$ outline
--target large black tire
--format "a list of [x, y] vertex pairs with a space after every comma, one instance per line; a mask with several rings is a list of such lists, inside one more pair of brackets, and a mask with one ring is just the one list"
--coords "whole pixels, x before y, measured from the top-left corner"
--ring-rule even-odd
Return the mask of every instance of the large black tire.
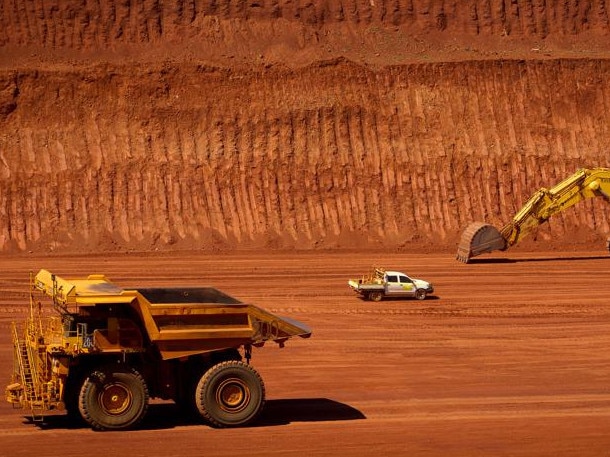
[[216, 364], [203, 374], [196, 388], [196, 406], [201, 416], [214, 427], [231, 427], [244, 425], [255, 419], [262, 409], [265, 399], [265, 389], [263, 381], [257, 371], [242, 361], [231, 360]]
[[83, 419], [79, 410], [79, 401], [80, 393], [84, 380], [83, 376], [80, 374], [73, 374], [71, 373], [67, 380], [67, 382], [64, 391], [64, 404], [69, 423], [77, 425], [83, 424]]
[[149, 394], [147, 386], [143, 378], [136, 370], [120, 366], [112, 366], [92, 371], [85, 380], [81, 389], [79, 399], [79, 410], [83, 419], [95, 430], [119, 430], [133, 428], [142, 420], [148, 408]]

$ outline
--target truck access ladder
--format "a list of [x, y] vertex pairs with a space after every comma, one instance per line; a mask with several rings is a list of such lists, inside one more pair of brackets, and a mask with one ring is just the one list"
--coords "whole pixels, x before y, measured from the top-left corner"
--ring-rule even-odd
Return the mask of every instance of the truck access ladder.
[[13, 336], [15, 351], [16, 364], [19, 370], [21, 385], [25, 403], [29, 406], [32, 413], [32, 419], [35, 421], [43, 421], [44, 403], [40, 391], [38, 371], [36, 360], [37, 355], [33, 354], [34, 348], [25, 340], [21, 340], [18, 335], [17, 326], [13, 323]]

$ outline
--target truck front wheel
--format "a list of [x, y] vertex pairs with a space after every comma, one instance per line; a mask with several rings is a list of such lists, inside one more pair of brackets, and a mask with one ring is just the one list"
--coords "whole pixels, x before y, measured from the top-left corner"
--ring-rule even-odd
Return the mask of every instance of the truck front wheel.
[[144, 416], [148, 407], [149, 393], [145, 381], [137, 371], [126, 367], [113, 366], [92, 371], [84, 382], [79, 395], [79, 410], [83, 418], [93, 429], [102, 430], [120, 430], [134, 427]]
[[260, 375], [253, 368], [241, 361], [231, 360], [216, 364], [203, 374], [196, 388], [196, 406], [201, 416], [213, 426], [218, 427], [229, 427], [243, 425], [251, 421], [258, 415], [262, 408], [265, 400], [265, 387]]
[[85, 379], [82, 374], [71, 371], [66, 383], [64, 390], [64, 403], [67, 415], [69, 421], [75, 424], [82, 423], [82, 417], [79, 410], [79, 398], [81, 389]]
[[415, 294], [415, 298], [419, 300], [423, 300], [425, 299], [427, 295], [426, 290], [422, 289], [417, 289]]

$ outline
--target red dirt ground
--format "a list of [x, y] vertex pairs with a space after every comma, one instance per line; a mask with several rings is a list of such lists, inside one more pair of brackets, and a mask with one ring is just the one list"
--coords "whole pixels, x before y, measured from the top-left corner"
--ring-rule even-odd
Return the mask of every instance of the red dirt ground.
[[[252, 362], [266, 381], [268, 403], [260, 420], [252, 427], [224, 430], [186, 423], [169, 403], [153, 404], [140, 430], [124, 432], [94, 432], [87, 428], [70, 428], [61, 415], [49, 417], [45, 425], [28, 423], [25, 412], [0, 403], [0, 456], [17, 456], [78, 456], [99, 448], [107, 455], [162, 456], [310, 455], [315, 456], [423, 455], [432, 456], [604, 456], [610, 444], [610, 384], [610, 314], [607, 252], [520, 253], [482, 257], [467, 265], [455, 261], [452, 255], [415, 255], [378, 253], [279, 253], [257, 252], [218, 256], [188, 253], [158, 254], [118, 254], [106, 256], [20, 256], [1, 259], [0, 283], [5, 291], [0, 306], [0, 370], [8, 374], [11, 354], [8, 323], [25, 312], [28, 272], [43, 266], [63, 276], [102, 271], [116, 283], [128, 287], [159, 285], [213, 285], [235, 296], [280, 314], [297, 318], [314, 328], [311, 339], [290, 340], [282, 350], [275, 344], [255, 350]], [[436, 294], [422, 302], [413, 299], [363, 302], [349, 290], [346, 279], [360, 276], [373, 264], [392, 266], [433, 282]]]

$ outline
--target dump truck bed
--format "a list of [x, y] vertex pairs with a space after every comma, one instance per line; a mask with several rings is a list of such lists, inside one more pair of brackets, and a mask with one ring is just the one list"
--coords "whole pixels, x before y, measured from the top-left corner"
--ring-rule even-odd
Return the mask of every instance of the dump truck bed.
[[136, 289], [152, 304], [174, 304], [193, 303], [216, 304], [241, 304], [241, 301], [219, 290], [212, 287], [200, 287], [178, 288], [140, 288]]
[[263, 345], [267, 340], [282, 344], [292, 336], [309, 337], [312, 331], [308, 326], [295, 320], [277, 316], [254, 305], [245, 303], [217, 289], [210, 287], [188, 287], [184, 288], [166, 287], [124, 290], [113, 284], [104, 275], [91, 275], [85, 279], [62, 279], [42, 269], [36, 276], [35, 286], [49, 295], [67, 312], [78, 313], [82, 311], [91, 313], [91, 307], [106, 307], [113, 304], [132, 307], [142, 321], [142, 326], [130, 326], [120, 322], [107, 329], [97, 329], [92, 336], [96, 346], [103, 350], [126, 350], [134, 339], [134, 333], [140, 327], [145, 329], [149, 341], [157, 347], [163, 359], [170, 359], [245, 345]]
[[207, 287], [198, 289], [145, 289], [136, 291], [137, 298], [133, 303], [141, 314], [150, 338], [159, 348], [163, 359], [173, 358], [247, 344], [260, 345], [267, 341], [282, 343], [292, 336], [308, 337], [312, 332], [307, 326], [294, 320], [274, 315], [254, 305], [241, 302], [215, 289]]

